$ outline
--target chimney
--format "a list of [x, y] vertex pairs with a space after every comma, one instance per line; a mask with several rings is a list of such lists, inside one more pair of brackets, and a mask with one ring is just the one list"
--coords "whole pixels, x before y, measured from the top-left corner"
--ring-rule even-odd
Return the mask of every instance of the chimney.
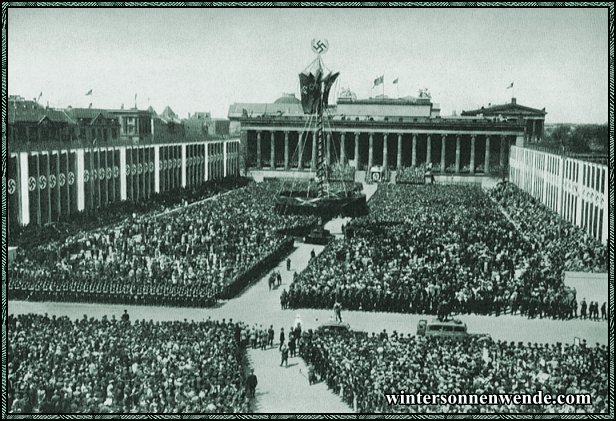
[[511, 103], [515, 105], [516, 103], [516, 98], [514, 97], [512, 97]]

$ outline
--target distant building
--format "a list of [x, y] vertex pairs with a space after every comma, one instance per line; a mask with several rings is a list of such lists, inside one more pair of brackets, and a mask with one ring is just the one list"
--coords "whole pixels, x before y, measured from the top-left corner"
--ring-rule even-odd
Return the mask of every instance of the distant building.
[[[440, 117], [440, 104], [434, 103], [427, 89], [422, 89], [417, 97], [388, 98], [384, 95], [360, 100], [350, 89], [342, 90], [335, 104], [329, 105], [325, 111], [324, 129], [326, 133], [325, 162], [347, 164], [361, 170], [371, 169], [375, 166], [382, 166], [385, 170], [430, 165], [435, 172], [456, 174], [465, 173], [470, 174], [481, 173], [504, 174], [507, 165], [509, 146], [513, 143], [524, 144], [524, 120], [473, 115], [458, 117]], [[244, 169], [316, 170], [318, 153], [314, 136], [314, 117], [304, 114], [300, 101], [294, 94], [284, 94], [272, 103], [235, 103], [230, 106], [228, 116], [235, 130], [239, 130]]]
[[73, 108], [69, 106], [65, 111], [72, 119], [76, 124], [76, 139], [83, 142], [95, 142], [107, 143], [118, 140], [120, 136], [120, 125], [118, 119], [113, 115], [107, 111], [102, 109], [82, 108]]
[[210, 112], [197, 112], [189, 115], [188, 119], [184, 119], [183, 121], [185, 129], [185, 132], [187, 139], [204, 139], [208, 136], [209, 130], [212, 120]]
[[217, 118], [218, 119], [212, 119], [211, 123], [208, 129], [208, 134], [213, 137], [217, 137], [217, 138], [229, 136], [230, 132], [230, 120]]
[[152, 118], [153, 138], [155, 143], [168, 143], [181, 142], [185, 140], [185, 127], [183, 122], [169, 106], [166, 106], [162, 113], [159, 116], [151, 107], [147, 110], [151, 113]]
[[531, 142], [541, 141], [544, 137], [544, 130], [546, 113], [545, 108], [537, 109], [517, 104], [516, 98], [512, 98], [510, 103], [498, 105], [491, 105], [478, 109], [467, 111], [462, 111], [461, 116], [472, 116], [499, 117], [507, 121], [516, 121], [520, 124], [524, 125], [525, 129], [525, 140]]
[[150, 143], [153, 139], [152, 135], [153, 133], [153, 117], [150, 111], [133, 108], [131, 109], [120, 109], [108, 110], [108, 112], [118, 120], [120, 127], [120, 140], [127, 142], [140, 143]]
[[47, 141], [60, 142], [69, 142], [75, 140], [76, 123], [64, 111], [41, 106], [36, 101], [28, 100], [18, 96], [10, 96], [8, 103], [8, 142], [9, 146], [21, 143], [38, 143]]

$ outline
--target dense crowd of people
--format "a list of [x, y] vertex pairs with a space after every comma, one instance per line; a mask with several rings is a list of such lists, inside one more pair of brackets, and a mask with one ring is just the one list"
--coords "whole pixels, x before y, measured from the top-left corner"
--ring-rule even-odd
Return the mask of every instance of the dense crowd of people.
[[231, 321], [175, 322], [129, 321], [126, 312], [121, 319], [112, 318], [71, 320], [66, 317], [31, 315], [8, 316], [7, 379], [8, 413], [245, 413], [250, 411], [250, 404], [245, 392], [245, 353], [238, 340], [239, 334], [244, 327]]
[[521, 229], [541, 246], [541, 251], [549, 256], [554, 265], [562, 266], [564, 270], [573, 271], [600, 272], [607, 272], [608, 252], [607, 246], [600, 243], [589, 235], [583, 230], [562, 218], [535, 198], [522, 190], [512, 183], [502, 182], [488, 192], [519, 225]]
[[527, 241], [503, 215], [498, 207], [479, 187], [459, 185], [430, 185], [415, 187], [400, 185], [380, 185], [370, 202], [370, 214], [352, 221], [347, 227], [345, 240], [332, 241], [317, 259], [312, 259], [307, 268], [296, 277], [287, 294], [288, 307], [331, 308], [337, 299], [344, 309], [404, 312], [447, 315], [453, 313], [501, 314], [507, 312], [520, 313], [533, 317], [571, 318], [575, 316], [577, 308], [576, 292], [564, 285], [562, 272], [546, 262], [536, 243]]
[[253, 269], [288, 244], [289, 239], [279, 231], [315, 225], [317, 218], [309, 216], [279, 215], [272, 211], [275, 185], [253, 184], [192, 206], [187, 206], [153, 217], [147, 216], [128, 219], [117, 225], [68, 237], [62, 244], [51, 243], [28, 251], [9, 266], [9, 299], [48, 300], [195, 306], [211, 305], [218, 297], [229, 295], [238, 277]]
[[[347, 403], [357, 411], [363, 413], [600, 413], [608, 411], [609, 352], [606, 346], [589, 347], [585, 344], [577, 345], [520, 343], [486, 340], [473, 337], [458, 339], [438, 337], [420, 337], [383, 333], [370, 336], [364, 333], [332, 334], [317, 332], [306, 337], [301, 352], [302, 357], [313, 366], [317, 375]], [[590, 394], [591, 405], [517, 405], [513, 404], [479, 405], [388, 405], [384, 393], [436, 394], [535, 394], [539, 389], [546, 395], [575, 394]]]
[[17, 246], [28, 249], [55, 241], [62, 241], [66, 238], [79, 232], [91, 230], [118, 223], [135, 214], [140, 215], [155, 214], [174, 207], [192, 203], [237, 188], [246, 186], [250, 180], [245, 177], [230, 176], [223, 179], [206, 181], [198, 186], [187, 187], [154, 194], [150, 198], [133, 201], [129, 200], [111, 204], [89, 212], [85, 211], [65, 216], [57, 224], [41, 226], [34, 224], [11, 230], [9, 239], [12, 246]]

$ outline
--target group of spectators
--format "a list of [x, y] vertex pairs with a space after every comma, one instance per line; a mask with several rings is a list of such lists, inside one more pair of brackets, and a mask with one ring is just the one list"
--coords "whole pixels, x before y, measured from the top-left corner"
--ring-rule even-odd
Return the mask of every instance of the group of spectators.
[[120, 320], [113, 318], [71, 320], [66, 317], [30, 315], [8, 316], [8, 360], [7, 369], [8, 413], [19, 413], [245, 413], [251, 411], [245, 391], [245, 354], [237, 339], [237, 334], [244, 326], [231, 321], [175, 322], [129, 321], [126, 313]]
[[[317, 332], [306, 337], [301, 355], [327, 385], [355, 410], [361, 413], [390, 413], [394, 412], [421, 413], [598, 413], [608, 411], [609, 352], [606, 346], [589, 347], [585, 345], [541, 344], [485, 340], [473, 337], [463, 339], [405, 336], [395, 332], [390, 335], [386, 332], [370, 336], [364, 333], [332, 334]], [[431, 405], [388, 405], [384, 393], [434, 394], [533, 394], [540, 390], [546, 395], [577, 394], [589, 394], [592, 402], [588, 405], [517, 405], [513, 404], [479, 405], [452, 405], [439, 403]]]
[[281, 231], [314, 225], [317, 218], [310, 216], [278, 215], [273, 210], [275, 187], [266, 183], [252, 184], [194, 205], [182, 207], [160, 215], [131, 218], [119, 224], [70, 236], [61, 243], [52, 243], [29, 250], [9, 266], [9, 299], [16, 299], [191, 306], [211, 305], [217, 298], [230, 296], [229, 291], [237, 292], [233, 282], [287, 245], [288, 239]]
[[541, 250], [549, 258], [553, 265], [568, 271], [601, 272], [607, 272], [608, 254], [608, 248], [590, 236], [583, 230], [567, 221], [529, 194], [520, 189], [512, 183], [502, 182], [489, 191], [490, 196], [496, 200], [519, 226], [524, 233], [529, 236], [541, 246]]
[[334, 241], [296, 277], [288, 292], [288, 307], [332, 308], [337, 299], [345, 309], [373, 311], [388, 311], [447, 315], [453, 313], [503, 314], [507, 312], [520, 313], [533, 317], [573, 318], [577, 311], [576, 292], [564, 285], [562, 270], [555, 270], [540, 252], [538, 244], [526, 240], [502, 214], [499, 208], [479, 187], [464, 185], [428, 185], [416, 187], [400, 185], [380, 185], [370, 202], [370, 215], [352, 220], [347, 229], [346, 239]]
[[118, 223], [132, 215], [144, 215], [157, 213], [178, 206], [198, 201], [248, 184], [250, 179], [243, 177], [229, 176], [219, 180], [209, 180], [199, 185], [154, 194], [147, 198], [111, 203], [101, 208], [69, 215], [52, 225], [39, 226], [35, 223], [10, 231], [10, 244], [26, 249], [30, 249], [42, 244], [46, 244], [56, 241], [63, 241], [65, 238], [83, 231], [87, 231]]

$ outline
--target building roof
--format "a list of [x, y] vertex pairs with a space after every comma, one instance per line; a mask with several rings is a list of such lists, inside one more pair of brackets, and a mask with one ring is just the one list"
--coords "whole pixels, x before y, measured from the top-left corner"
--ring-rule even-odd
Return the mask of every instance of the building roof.
[[512, 102], [506, 104], [494, 105], [478, 109], [460, 112], [462, 116], [469, 116], [482, 114], [488, 116], [495, 115], [512, 116], [510, 115], [521, 116], [545, 116], [547, 113], [544, 108], [541, 110], [517, 104], [516, 98], [512, 98]]
[[87, 119], [93, 122], [99, 115], [107, 119], [112, 119], [115, 117], [106, 110], [102, 109], [86, 108], [68, 108], [64, 111], [73, 119], [76, 120], [83, 119]]
[[46, 119], [52, 122], [57, 123], [75, 124], [75, 122], [62, 110], [39, 108], [31, 108], [9, 107], [8, 112], [8, 120], [9, 124], [20, 123], [33, 123], [37, 124]]
[[168, 124], [170, 123], [181, 124], [182, 122], [177, 115], [170, 107], [171, 106], [166, 106], [162, 113], [158, 116], [164, 123]]
[[296, 99], [295, 94], [291, 93], [285, 93], [285, 94], [274, 101], [274, 104], [301, 104], [301, 102], [297, 97]]
[[240, 118], [244, 116], [263, 116], [268, 115], [277, 116], [291, 116], [304, 115], [301, 103], [292, 104], [290, 103], [277, 104], [255, 103], [235, 103], [230, 106], [228, 116], [230, 118]]

